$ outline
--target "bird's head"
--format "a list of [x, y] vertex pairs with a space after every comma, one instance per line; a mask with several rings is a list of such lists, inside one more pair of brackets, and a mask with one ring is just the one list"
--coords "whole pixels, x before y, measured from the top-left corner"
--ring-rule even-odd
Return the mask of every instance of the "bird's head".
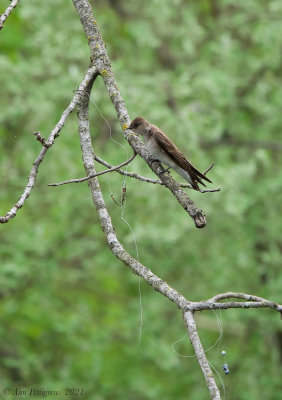
[[142, 117], [136, 117], [131, 123], [128, 129], [132, 130], [133, 132], [137, 134], [142, 135], [147, 131], [150, 126], [150, 123]]

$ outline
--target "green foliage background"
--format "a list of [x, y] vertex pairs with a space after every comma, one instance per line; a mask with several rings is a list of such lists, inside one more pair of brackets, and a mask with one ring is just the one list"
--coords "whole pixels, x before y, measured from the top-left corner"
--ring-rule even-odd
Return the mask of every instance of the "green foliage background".
[[[194, 192], [190, 195], [207, 215], [207, 228], [198, 231], [167, 189], [127, 179], [127, 200], [125, 216], [136, 237], [140, 260], [190, 300], [201, 300], [223, 291], [243, 291], [282, 303], [281, 242], [282, 182], [281, 158], [282, 96], [281, 88], [282, 4], [280, 0], [199, 0], [103, 1], [91, 2], [112, 62], [112, 66], [131, 117], [142, 115], [164, 129], [202, 171], [214, 160], [216, 165], [210, 174], [215, 186], [222, 186], [222, 192], [204, 195]], [[181, 358], [172, 351], [172, 344], [185, 334], [181, 316], [175, 306], [142, 282], [143, 327], [140, 347], [138, 341], [140, 318], [138, 278], [117, 261], [106, 247], [86, 184], [49, 188], [48, 183], [84, 175], [77, 132], [77, 121], [73, 114], [41, 166], [34, 190], [18, 216], [0, 229], [0, 357], [1, 399], [3, 388], [44, 388], [49, 390], [84, 387], [84, 399], [104, 400], [207, 399], [208, 393], [199, 367], [195, 358]], [[0, 213], [4, 215], [22, 193], [32, 164], [41, 147], [31, 132], [39, 130], [46, 137], [69, 102], [89, 63], [89, 52], [82, 28], [72, 3], [59, 0], [38, 1], [31, 0], [21, 2], [6, 22], [0, 34], [0, 180], [1, 184]], [[222, 375], [221, 347], [216, 346], [206, 355], [222, 376], [226, 389], [225, 400], [281, 399], [282, 325], [276, 312], [263, 310], [231, 310], [222, 312], [223, 340], [231, 373], [228, 377]], [[92, 133], [96, 153], [114, 165], [124, 160], [132, 152], [124, 139], [102, 81], [98, 79], [94, 85], [93, 98], [112, 128], [113, 138], [123, 144], [127, 151], [109, 139], [109, 128], [93, 105], [91, 112]], [[115, 173], [100, 178], [106, 201], [119, 237], [128, 251], [135, 255], [136, 251], [131, 231], [121, 218], [121, 209], [110, 199], [110, 191], [119, 198], [123, 178]], [[216, 314], [205, 311], [196, 317], [204, 347], [209, 348], [219, 336]], [[153, 176], [141, 159], [135, 159], [128, 169], [149, 176]], [[174, 348], [181, 354], [194, 354], [187, 337]], [[5, 0], [0, 0], [1, 12], [10, 4]]]

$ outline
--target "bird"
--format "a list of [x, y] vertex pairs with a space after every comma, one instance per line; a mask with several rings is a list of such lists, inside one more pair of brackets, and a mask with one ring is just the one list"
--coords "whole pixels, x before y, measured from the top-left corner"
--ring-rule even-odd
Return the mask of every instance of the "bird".
[[201, 191], [199, 184], [206, 186], [203, 180], [211, 183], [213, 182], [209, 179], [191, 164], [184, 155], [162, 130], [145, 119], [144, 117], [138, 116], [133, 119], [128, 129], [139, 135], [143, 136], [144, 142], [149, 152], [155, 160], [157, 160], [171, 168], [188, 182], [189, 182], [194, 190]]

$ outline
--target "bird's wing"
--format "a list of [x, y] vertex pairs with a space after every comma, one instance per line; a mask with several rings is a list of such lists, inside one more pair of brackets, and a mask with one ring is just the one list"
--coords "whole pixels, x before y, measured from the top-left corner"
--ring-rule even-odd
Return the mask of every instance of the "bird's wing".
[[174, 161], [182, 168], [190, 174], [192, 180], [200, 183], [205, 186], [204, 182], [202, 182], [202, 178], [203, 179], [211, 183], [212, 181], [195, 168], [186, 158], [179, 150], [174, 144], [165, 134], [155, 127], [153, 127], [152, 132], [154, 138], [161, 149], [169, 155], [172, 159]]

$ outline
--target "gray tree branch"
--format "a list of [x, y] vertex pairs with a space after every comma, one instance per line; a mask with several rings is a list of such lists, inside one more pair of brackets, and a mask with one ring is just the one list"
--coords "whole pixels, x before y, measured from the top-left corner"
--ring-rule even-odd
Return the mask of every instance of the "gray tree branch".
[[[190, 310], [194, 311], [213, 310], [218, 309], [241, 308], [245, 309], [252, 308], [271, 308], [279, 312], [282, 318], [282, 306], [277, 303], [268, 300], [254, 295], [245, 294], [245, 293], [228, 292], [226, 293], [218, 294], [211, 298], [205, 301], [195, 302], [190, 302], [189, 307]], [[234, 298], [245, 300], [245, 301], [232, 301], [220, 303], [218, 302], [222, 300]]]
[[2, 15], [0, 15], [0, 31], [3, 27], [3, 25], [6, 20], [11, 13], [14, 8], [18, 5], [19, 1], [20, 0], [12, 0], [11, 4], [9, 5]]
[[73, 179], [60, 182], [56, 183], [48, 184], [48, 186], [59, 186], [71, 183], [81, 183], [86, 181], [92, 178], [112, 172], [113, 172], [119, 169], [123, 166], [127, 165], [135, 158], [137, 154], [134, 152], [133, 156], [129, 158], [129, 159], [115, 167], [114, 166], [107, 170], [96, 173], [96, 174], [81, 178]]
[[219, 390], [217, 386], [212, 372], [203, 347], [201, 343], [194, 318], [193, 311], [190, 310], [183, 312], [183, 318], [187, 329], [189, 333], [190, 339], [193, 346], [199, 363], [206, 381], [207, 386], [212, 400], [219, 400], [221, 399]]
[[86, 73], [80, 85], [68, 107], [66, 109], [62, 114], [61, 118], [51, 132], [47, 140], [44, 140], [44, 144], [39, 154], [35, 160], [32, 167], [29, 175], [27, 184], [24, 190], [17, 203], [7, 212], [5, 216], [0, 216], [0, 223], [7, 223], [10, 219], [15, 217], [18, 211], [24, 204], [25, 200], [29, 197], [35, 182], [38, 172], [39, 167], [42, 162], [43, 161], [48, 149], [54, 144], [55, 140], [58, 136], [66, 121], [71, 112], [73, 111], [79, 100], [81, 96], [82, 92], [85, 88], [90, 80], [96, 75], [96, 67], [91, 67]]

